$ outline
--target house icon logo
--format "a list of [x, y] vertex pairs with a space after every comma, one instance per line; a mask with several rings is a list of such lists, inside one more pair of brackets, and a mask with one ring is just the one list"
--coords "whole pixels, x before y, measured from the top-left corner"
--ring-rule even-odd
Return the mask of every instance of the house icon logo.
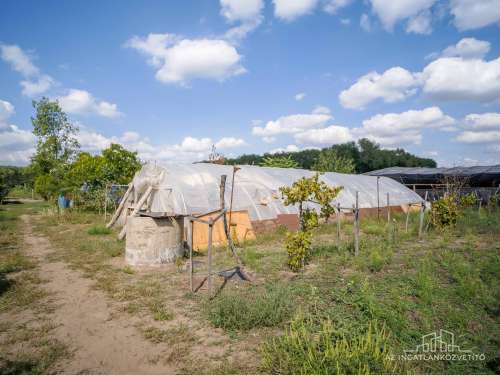
[[459, 346], [455, 344], [455, 337], [453, 332], [442, 329], [438, 332], [433, 332], [422, 336], [422, 342], [413, 350], [407, 350], [404, 352], [411, 353], [434, 353], [438, 352], [443, 353], [471, 353], [471, 350], [462, 350]]

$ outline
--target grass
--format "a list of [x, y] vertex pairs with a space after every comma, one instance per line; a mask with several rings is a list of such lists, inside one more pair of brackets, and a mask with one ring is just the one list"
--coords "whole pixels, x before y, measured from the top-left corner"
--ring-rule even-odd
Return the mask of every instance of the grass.
[[91, 227], [87, 230], [87, 233], [91, 235], [108, 235], [112, 233], [112, 230], [104, 226], [100, 226], [96, 225]]
[[228, 292], [220, 295], [206, 304], [206, 312], [208, 319], [215, 327], [222, 328], [228, 331], [245, 330], [262, 327], [273, 327], [279, 325], [288, 319], [293, 312], [292, 295], [291, 291], [285, 286], [280, 284], [268, 285], [263, 289], [253, 288], [246, 290], [244, 295], [240, 292]]

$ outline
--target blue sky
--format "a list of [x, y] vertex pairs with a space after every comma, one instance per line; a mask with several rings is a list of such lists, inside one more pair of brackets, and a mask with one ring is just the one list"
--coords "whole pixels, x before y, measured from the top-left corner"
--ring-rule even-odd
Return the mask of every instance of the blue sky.
[[387, 148], [402, 147], [418, 155], [435, 158], [440, 165], [486, 164], [500, 163], [500, 0], [365, 0], [273, 0], [123, 1], [48, 2], [4, 0], [0, 7], [0, 164], [22, 165], [28, 163], [35, 141], [30, 132], [31, 100], [46, 96], [57, 100], [81, 130], [79, 137], [82, 149], [95, 152], [116, 141], [138, 152], [142, 159], [177, 162], [198, 160], [207, 156], [213, 143], [226, 156], [284, 149], [293, 150], [327, 146], [368, 136]]

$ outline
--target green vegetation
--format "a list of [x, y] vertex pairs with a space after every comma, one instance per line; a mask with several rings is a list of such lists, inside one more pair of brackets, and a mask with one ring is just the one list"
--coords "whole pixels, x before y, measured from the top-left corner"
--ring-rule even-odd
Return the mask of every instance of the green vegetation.
[[323, 321], [320, 327], [310, 318], [298, 317], [292, 323], [283, 336], [268, 341], [262, 347], [263, 366], [268, 373], [277, 374], [327, 374], [331, 373], [340, 374], [393, 374], [398, 372], [397, 363], [392, 358], [393, 354], [388, 343], [388, 334], [383, 326], [379, 328], [376, 322], [369, 324], [365, 333], [357, 335], [351, 335], [347, 336], [343, 333], [337, 331], [330, 320]]
[[354, 167], [353, 171], [356, 173], [362, 173], [378, 169], [395, 166], [408, 167], [436, 167], [437, 165], [435, 161], [431, 159], [418, 157], [409, 153], [402, 149], [390, 150], [381, 149], [379, 145], [367, 139], [360, 139], [358, 143], [350, 142], [329, 147], [321, 150], [311, 149], [294, 152], [286, 152], [278, 153], [273, 155], [269, 154], [259, 155], [254, 154], [242, 155], [233, 159], [226, 159], [224, 163], [232, 165], [262, 165], [264, 159], [270, 158], [286, 158], [297, 162], [298, 168], [322, 171], [334, 171], [344, 173], [351, 173], [351, 168]]
[[112, 230], [104, 226], [96, 225], [97, 226], [93, 226], [88, 229], [87, 233], [91, 235], [107, 235], [112, 233]]
[[298, 168], [299, 164], [294, 160], [292, 158], [289, 154], [288, 156], [268, 156], [263, 158], [260, 164], [261, 166], [268, 167], [291, 168]]
[[353, 159], [349, 157], [341, 155], [340, 152], [333, 148], [323, 150], [319, 155], [318, 160], [313, 166], [312, 169], [316, 171], [323, 172], [331, 172], [346, 173], [350, 174], [355, 173], [355, 164]]
[[33, 182], [33, 174], [30, 168], [24, 167], [0, 166], [0, 204], [6, 196], [17, 186], [22, 187], [25, 185], [31, 187]]
[[268, 285], [263, 289], [256, 289], [250, 288], [243, 293], [229, 292], [220, 295], [213, 300], [208, 302], [206, 306], [206, 312], [208, 319], [215, 327], [222, 328], [229, 331], [242, 330], [248, 330], [253, 328], [266, 327], [273, 327], [282, 323], [290, 317], [293, 310], [292, 297], [291, 291], [284, 285], [275, 284], [277, 285]]
[[312, 203], [319, 204], [321, 208], [319, 216], [326, 220], [334, 213], [334, 209], [331, 204], [334, 199], [342, 189], [342, 187], [331, 188], [324, 182], [319, 180], [319, 175], [317, 172], [313, 177], [307, 178], [304, 177], [296, 181], [289, 187], [281, 187], [280, 190], [284, 198], [284, 205], [298, 205], [300, 227], [300, 231], [293, 233], [288, 233], [285, 246], [288, 254], [288, 264], [291, 270], [296, 272], [303, 268], [309, 259], [310, 255], [311, 239], [312, 236], [310, 231], [318, 226], [319, 221], [317, 212], [313, 209], [305, 207], [306, 203]]

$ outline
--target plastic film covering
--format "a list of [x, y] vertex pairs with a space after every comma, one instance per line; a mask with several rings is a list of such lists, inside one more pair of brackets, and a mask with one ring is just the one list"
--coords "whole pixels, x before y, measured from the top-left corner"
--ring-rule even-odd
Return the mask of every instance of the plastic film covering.
[[[158, 186], [154, 191], [150, 201], [151, 212], [167, 212], [181, 215], [206, 213], [220, 208], [220, 192], [219, 188], [221, 175], [227, 175], [225, 195], [225, 206], [229, 208], [232, 184], [233, 166], [220, 165], [204, 163], [194, 164], [167, 164], [161, 165], [149, 163], [143, 166], [134, 179], [133, 184], [139, 195], [152, 183]], [[248, 210], [251, 221], [274, 219], [280, 214], [298, 214], [297, 207], [284, 205], [279, 190], [281, 186], [289, 186], [300, 178], [313, 176], [316, 172], [299, 169], [274, 168], [243, 165], [235, 174], [234, 183], [234, 192], [232, 210]], [[356, 190], [359, 192], [359, 208], [377, 208], [377, 177], [335, 173], [328, 173], [321, 174], [320, 179], [331, 186], [342, 186], [343, 188], [335, 200], [344, 209], [352, 208], [355, 203]], [[388, 192], [391, 206], [423, 202], [418, 195], [398, 182], [390, 178], [380, 177], [378, 182], [379, 188], [380, 206], [385, 207]], [[319, 210], [319, 206], [309, 203], [309, 207]]]

